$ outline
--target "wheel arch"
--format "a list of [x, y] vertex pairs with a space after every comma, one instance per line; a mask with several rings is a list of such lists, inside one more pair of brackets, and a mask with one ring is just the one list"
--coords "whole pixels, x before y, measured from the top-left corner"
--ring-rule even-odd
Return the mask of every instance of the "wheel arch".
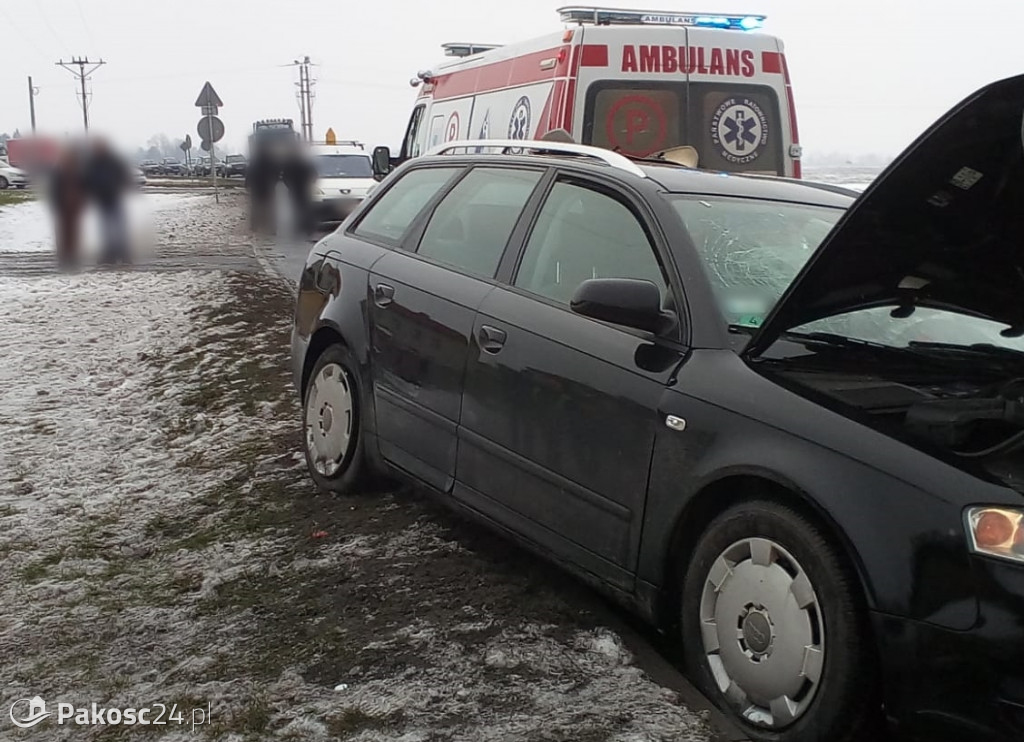
[[865, 566], [853, 544], [839, 524], [818, 501], [788, 479], [770, 471], [733, 471], [721, 473], [718, 477], [704, 483], [689, 499], [673, 523], [670, 540], [664, 555], [663, 573], [664, 577], [662, 604], [659, 611], [659, 619], [667, 625], [672, 625], [677, 618], [677, 609], [686, 565], [701, 535], [714, 518], [735, 505], [746, 501], [769, 500], [790, 507], [813, 522], [838, 546], [839, 556], [856, 577], [865, 609], [870, 610], [875, 607], [875, 594]]
[[311, 337], [304, 356], [301, 380], [300, 396], [304, 404], [310, 375], [317, 361], [326, 350], [333, 345], [340, 344], [348, 348], [349, 346], [342, 334], [337, 328], [331, 325], [323, 325], [315, 331]]

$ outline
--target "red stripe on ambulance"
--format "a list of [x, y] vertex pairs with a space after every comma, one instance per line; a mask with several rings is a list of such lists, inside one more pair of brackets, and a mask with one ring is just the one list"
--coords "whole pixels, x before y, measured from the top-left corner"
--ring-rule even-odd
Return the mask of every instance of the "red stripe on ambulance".
[[592, 67], [607, 67], [609, 62], [608, 45], [585, 45], [582, 46], [582, 51], [580, 61], [581, 66]]
[[[515, 58], [471, 69], [440, 75], [433, 80], [435, 99], [443, 99], [452, 98], [546, 81], [567, 75], [569, 67], [568, 46], [523, 55]], [[554, 66], [542, 66], [542, 62], [549, 63], [554, 59]]]
[[762, 68], [765, 73], [772, 73], [781, 74], [783, 71], [781, 55], [777, 52], [766, 51], [762, 53]]

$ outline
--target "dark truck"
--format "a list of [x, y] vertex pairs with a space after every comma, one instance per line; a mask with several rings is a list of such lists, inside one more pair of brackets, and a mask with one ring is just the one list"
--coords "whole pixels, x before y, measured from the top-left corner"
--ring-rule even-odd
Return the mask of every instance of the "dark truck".
[[295, 131], [292, 119], [265, 119], [253, 123], [253, 130], [248, 139], [249, 147], [249, 157], [251, 158], [256, 149], [265, 144], [271, 144], [282, 141], [293, 142], [299, 140], [299, 134]]

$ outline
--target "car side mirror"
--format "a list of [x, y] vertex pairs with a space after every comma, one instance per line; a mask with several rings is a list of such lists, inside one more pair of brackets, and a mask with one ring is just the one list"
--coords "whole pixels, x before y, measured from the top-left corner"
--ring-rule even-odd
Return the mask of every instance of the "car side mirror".
[[392, 170], [392, 160], [389, 147], [385, 146], [378, 146], [374, 148], [372, 155], [372, 168], [374, 177], [378, 180], [382, 180]]
[[672, 312], [663, 311], [661, 292], [653, 282], [639, 279], [621, 278], [586, 279], [575, 291], [570, 302], [571, 310], [583, 316], [657, 334], [664, 332], [675, 322]]

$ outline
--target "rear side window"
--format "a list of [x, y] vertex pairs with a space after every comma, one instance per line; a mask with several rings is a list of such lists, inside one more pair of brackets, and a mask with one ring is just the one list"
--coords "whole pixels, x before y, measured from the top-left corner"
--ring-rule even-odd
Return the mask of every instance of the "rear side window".
[[623, 202], [603, 192], [572, 183], [560, 182], [554, 186], [540, 213], [528, 242], [514, 282], [516, 286], [567, 305], [577, 287], [584, 281], [595, 278], [634, 278], [648, 280], [656, 284], [666, 298], [667, 285], [654, 249], [641, 222]]
[[455, 168], [423, 168], [408, 172], [373, 204], [369, 211], [362, 218], [354, 231], [356, 235], [380, 240], [390, 244], [397, 245], [413, 221], [431, 199], [461, 169]]
[[543, 171], [494, 168], [474, 168], [439, 203], [430, 219], [417, 250], [419, 254], [482, 277], [493, 277], [514, 227], [528, 199], [542, 176]]

